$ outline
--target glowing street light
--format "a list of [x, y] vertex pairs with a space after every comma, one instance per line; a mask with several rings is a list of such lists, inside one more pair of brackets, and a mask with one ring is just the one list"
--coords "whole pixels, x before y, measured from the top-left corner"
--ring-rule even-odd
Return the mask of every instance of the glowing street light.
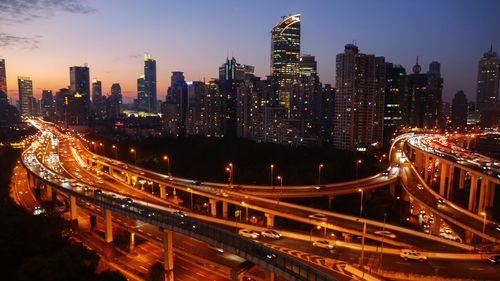
[[359, 191], [361, 195], [360, 198], [360, 216], [359, 214], [360, 218], [362, 216], [363, 204], [363, 189], [359, 188], [358, 191], [358, 193]]
[[167, 161], [167, 171], [169, 176], [171, 175], [170, 168], [170, 158], [166, 155], [164, 155], [163, 158], [164, 161]]
[[136, 165], [136, 157], [137, 151], [133, 148], [131, 148], [130, 151], [130, 153], [132, 153], [134, 157], [134, 165]]
[[232, 163], [229, 163], [227, 168], [226, 166], [226, 171], [228, 172], [229, 176], [228, 181], [229, 179], [229, 187], [232, 188], [233, 184], [233, 170], [234, 168]]
[[116, 145], [112, 145], [112, 150], [114, 151], [115, 159], [118, 159], [117, 155], [117, 151], [118, 147]]
[[274, 164], [271, 164], [270, 167], [271, 183], [271, 187], [275, 188], [274, 187], [274, 179], [273, 175], [274, 169]]
[[359, 164], [363, 163], [362, 162], [362, 160], [357, 160], [356, 165], [356, 181], [358, 178], [358, 176]]
[[324, 166], [323, 164], [319, 164], [318, 169], [318, 187], [321, 183], [321, 171]]
[[484, 212], [479, 213], [483, 216], [483, 227], [482, 231], [484, 235], [485, 232], [486, 218], [487, 215], [486, 212], [482, 211]]

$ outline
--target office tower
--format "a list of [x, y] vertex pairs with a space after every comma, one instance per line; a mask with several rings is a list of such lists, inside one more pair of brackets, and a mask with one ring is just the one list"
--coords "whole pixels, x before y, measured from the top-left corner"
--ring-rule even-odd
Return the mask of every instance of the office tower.
[[412, 73], [408, 77], [408, 89], [407, 110], [410, 114], [409, 123], [411, 127], [425, 128], [429, 129], [444, 125], [439, 122], [442, 122], [441, 108], [442, 104], [442, 90], [443, 80], [440, 75], [440, 64], [436, 62], [432, 62], [429, 66], [429, 71], [426, 73], [421, 73], [421, 67], [418, 62], [418, 57]]
[[358, 47], [352, 44], [347, 44], [343, 53], [336, 55], [336, 83], [337, 87], [335, 97], [335, 113], [333, 143], [335, 147], [339, 149], [365, 151], [372, 146], [377, 144], [382, 141], [383, 127], [383, 111], [385, 83], [385, 58], [360, 53]]
[[32, 115], [33, 111], [33, 107], [32, 103], [33, 97], [33, 87], [32, 80], [28, 77], [18, 77], [19, 102], [19, 112], [23, 115], [28, 115], [28, 116]]
[[42, 90], [41, 109], [41, 115], [45, 117], [51, 118], [55, 117], [54, 98], [52, 90]]
[[451, 123], [454, 129], [458, 127], [462, 129], [467, 125], [468, 107], [468, 101], [466, 96], [463, 91], [459, 90], [454, 96], [453, 101], [452, 99], [451, 116]]
[[231, 59], [227, 58], [225, 63], [219, 67], [219, 80], [221, 92], [223, 99], [223, 105], [222, 103], [224, 117], [223, 122], [223, 126], [224, 136], [233, 137], [237, 135], [237, 126], [238, 121], [237, 114], [237, 109], [238, 97], [242, 89], [244, 80], [253, 77], [254, 67], [237, 63], [235, 58], [233, 56]]
[[150, 102], [149, 98], [146, 94], [145, 89], [145, 77], [146, 76], [142, 75], [137, 79], [137, 92], [136, 107], [137, 111], [148, 112], [150, 112]]
[[73, 97], [73, 95], [71, 94], [69, 89], [65, 88], [60, 88], [56, 93], [55, 98], [55, 102], [56, 120], [61, 121], [67, 124], [69, 123], [68, 121], [71, 117], [70, 118], [71, 111], [69, 107], [70, 107], [70, 101]]
[[386, 145], [390, 144], [393, 134], [398, 127], [403, 126], [407, 124], [408, 114], [406, 110], [407, 96], [407, 77], [405, 68], [400, 65], [395, 65], [391, 63], [386, 63], [386, 78], [385, 91], [384, 114], [384, 144]]
[[499, 123], [499, 116], [500, 102], [499, 97], [500, 75], [500, 60], [497, 55], [493, 50], [491, 46], [489, 51], [483, 54], [483, 56], [478, 64], [477, 85], [477, 90], [476, 103], [477, 109], [481, 114], [481, 122], [484, 127], [496, 127]]
[[[14, 106], [10, 105], [9, 100], [7, 94], [2, 91], [0, 91], [0, 128], [7, 127], [11, 127], [13, 123], [17, 123], [21, 122], [20, 116], [19, 112]], [[0, 129], [0, 133], [2, 130]]]
[[333, 142], [333, 128], [335, 117], [335, 89], [329, 84], [325, 84], [322, 88], [320, 92], [319, 104], [316, 108], [317, 123], [319, 135], [319, 139], [320, 143], [329, 143], [329, 144]]
[[70, 87], [69, 89], [73, 97], [71, 100], [72, 103], [71, 106], [75, 111], [70, 112], [72, 117], [74, 115], [75, 118], [69, 120], [70, 124], [77, 125], [83, 125], [88, 123], [89, 116], [90, 110], [90, 87], [89, 68], [86, 66], [74, 66], [70, 68]]
[[300, 65], [300, 14], [294, 14], [283, 18], [271, 31], [271, 75], [275, 77], [278, 85], [277, 91], [280, 104], [290, 111], [290, 102], [292, 87], [293, 83], [297, 81], [299, 77]]
[[111, 92], [110, 96], [106, 99], [106, 115], [108, 119], [116, 119], [120, 116], [122, 100], [121, 87], [119, 83], [113, 83], [111, 87]]
[[203, 113], [202, 119], [204, 124], [204, 135], [210, 137], [221, 137], [224, 135], [223, 130], [223, 111], [222, 109], [223, 97], [221, 93], [219, 81], [215, 79], [209, 81], [206, 85], [206, 93], [202, 99], [202, 102], [205, 109]]
[[152, 58], [150, 54], [146, 53], [144, 55], [144, 91], [141, 97], [138, 92], [138, 104], [142, 105], [141, 109], [143, 109], [147, 112], [152, 113], [157, 113], [157, 98], [156, 75], [156, 61]]
[[187, 84], [184, 78], [183, 72], [172, 72], [171, 81], [171, 85], [167, 91], [166, 101], [163, 106], [162, 110], [164, 122], [165, 132], [170, 135], [177, 136], [184, 136], [186, 132], [187, 99]]
[[470, 101], [468, 104], [467, 113], [467, 125], [469, 126], [473, 126], [480, 125], [481, 118], [481, 114], [477, 109], [476, 105], [474, 102]]
[[204, 109], [202, 102], [205, 94], [206, 88], [204, 83], [200, 81], [191, 81], [186, 83], [187, 85], [187, 104], [186, 127], [186, 135], [203, 135], [203, 131], [202, 112]]
[[2, 92], [6, 94], [7, 96], [7, 87], [6, 72], [5, 59], [0, 59], [0, 92]]
[[96, 79], [92, 79], [92, 105], [94, 118], [98, 119], [102, 119], [106, 114], [105, 97], [102, 93], [102, 82]]

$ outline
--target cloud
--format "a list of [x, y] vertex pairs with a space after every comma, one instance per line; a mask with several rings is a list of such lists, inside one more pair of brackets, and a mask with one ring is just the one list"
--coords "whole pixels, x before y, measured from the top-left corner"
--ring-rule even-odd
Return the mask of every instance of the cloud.
[[13, 47], [27, 49], [34, 49], [38, 48], [39, 42], [39, 38], [40, 40], [41, 36], [37, 35], [30, 37], [17, 36], [1, 32], [0, 33], [0, 48], [4, 48]]
[[91, 14], [97, 11], [94, 8], [86, 4], [86, 0], [0, 0], [0, 22], [3, 21], [15, 23], [20, 23], [30, 21], [42, 17], [50, 17], [54, 12], [61, 11], [78, 14]]

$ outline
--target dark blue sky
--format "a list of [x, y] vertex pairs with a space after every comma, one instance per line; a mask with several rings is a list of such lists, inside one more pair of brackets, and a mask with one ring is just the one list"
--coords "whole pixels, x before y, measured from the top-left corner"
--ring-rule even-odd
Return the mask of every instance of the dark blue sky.
[[[322, 83], [334, 83], [335, 54], [342, 52], [345, 43], [356, 42], [362, 52], [385, 56], [387, 61], [402, 64], [410, 72], [417, 54], [425, 72], [429, 63], [434, 60], [442, 64], [445, 100], [449, 100], [456, 91], [463, 89], [470, 98], [474, 99], [478, 60], [492, 43], [495, 50], [500, 51], [500, 1], [496, 0], [452, 0], [398, 1], [394, 0], [360, 1], [285, 1], [277, 0], [241, 1], [201, 1], [187, 0], [183, 1], [67, 0], [65, 5], [53, 0], [51, 6], [32, 5], [16, 10], [14, 4], [0, 0], [3, 9], [0, 13], [0, 55], [6, 59], [10, 94], [17, 91], [15, 78], [19, 75], [32, 76], [37, 94], [44, 88], [56, 89], [68, 85], [68, 66], [89, 63], [91, 76], [102, 80], [107, 92], [113, 82], [119, 82], [129, 100], [135, 95], [136, 79], [142, 72], [142, 53], [148, 50], [158, 62], [158, 95], [163, 99], [170, 81], [170, 71], [181, 70], [189, 80], [217, 77], [218, 66], [223, 63], [226, 56], [234, 55], [239, 62], [255, 66], [258, 76], [269, 75], [270, 30], [284, 14], [302, 13], [302, 51], [316, 56]], [[33, 3], [27, 0], [18, 0], [17, 3]]]

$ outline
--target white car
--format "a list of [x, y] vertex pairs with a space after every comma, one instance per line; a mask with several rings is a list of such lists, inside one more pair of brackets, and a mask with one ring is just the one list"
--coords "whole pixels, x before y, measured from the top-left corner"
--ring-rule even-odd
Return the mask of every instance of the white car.
[[312, 245], [315, 247], [327, 249], [333, 249], [334, 247], [335, 246], [328, 241], [326, 240], [315, 240]]
[[262, 238], [263, 237], [265, 237], [275, 239], [281, 239], [283, 235], [274, 230], [268, 229], [261, 231]]
[[427, 261], [427, 257], [414, 250], [408, 249], [402, 249], [400, 253], [400, 257], [405, 260], [417, 260], [421, 262]]
[[323, 214], [319, 213], [314, 213], [316, 214], [312, 214], [307, 217], [317, 220], [323, 221], [327, 221], [327, 216]]
[[247, 229], [242, 229], [238, 231], [238, 233], [239, 235], [247, 238], [255, 239], [259, 238], [260, 234], [256, 231], [251, 230]]
[[393, 232], [382, 230], [384, 231], [375, 231], [374, 234], [390, 238], [396, 238], [396, 234], [392, 233]]
[[417, 186], [419, 190], [423, 190], [424, 188], [424, 186], [423, 185], [419, 183], [418, 185], [417, 183]]

